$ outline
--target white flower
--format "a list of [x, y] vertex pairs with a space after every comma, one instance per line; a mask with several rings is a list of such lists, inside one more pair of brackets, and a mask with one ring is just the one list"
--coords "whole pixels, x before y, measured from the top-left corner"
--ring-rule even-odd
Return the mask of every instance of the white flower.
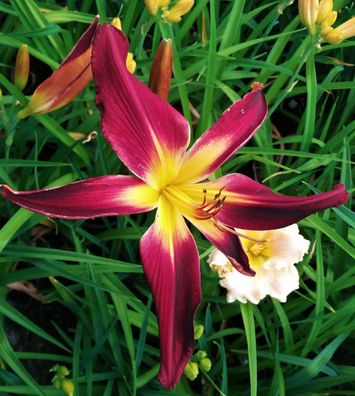
[[[298, 225], [294, 224], [280, 229], [264, 231], [257, 231], [235, 230], [253, 239], [240, 238], [243, 247], [249, 259], [250, 266], [257, 273], [253, 278], [242, 274], [233, 268], [227, 257], [217, 250], [213, 251], [210, 255], [208, 261], [212, 269], [217, 271], [221, 279], [220, 285], [227, 289], [227, 301], [230, 302], [237, 300], [243, 303], [249, 301], [257, 305], [265, 296], [269, 295], [285, 303], [287, 297], [291, 292], [299, 287], [299, 277], [297, 269], [294, 265], [302, 260], [309, 247], [309, 241], [299, 234]], [[261, 242], [255, 242], [256, 239]]]

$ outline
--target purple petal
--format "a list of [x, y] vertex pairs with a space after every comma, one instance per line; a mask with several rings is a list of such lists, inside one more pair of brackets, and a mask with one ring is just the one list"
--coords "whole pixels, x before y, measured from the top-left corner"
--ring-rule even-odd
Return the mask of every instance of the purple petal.
[[137, 175], [158, 190], [168, 184], [176, 178], [184, 154], [189, 141], [189, 126], [183, 116], [179, 113], [164, 100], [153, 93], [133, 75], [126, 70], [126, 58], [129, 44], [123, 33], [114, 27], [104, 24], [95, 36], [92, 61], [94, 80], [97, 88], [96, 103], [101, 112], [103, 134], [123, 162]]
[[267, 187], [241, 174], [229, 174], [210, 183], [217, 189], [225, 186], [223, 193], [226, 197], [222, 208], [216, 217], [219, 221], [230, 226], [250, 230], [267, 230], [284, 227], [295, 223], [313, 213], [325, 209], [338, 206], [345, 202], [349, 196], [342, 184], [336, 185], [332, 191], [327, 192], [305, 197], [293, 196], [288, 196], [275, 193]]
[[222, 229], [223, 225], [218, 226], [215, 221], [211, 219], [207, 220], [198, 220], [191, 218], [187, 218], [210, 242], [227, 257], [236, 270], [246, 275], [252, 276], [256, 274], [250, 267], [248, 258], [237, 235], [233, 234], [233, 229], [231, 229], [229, 233], [226, 229]]
[[267, 104], [261, 88], [261, 84], [254, 84], [256, 88], [234, 104], [224, 112], [217, 122], [200, 137], [188, 152], [181, 168], [180, 174], [177, 180], [180, 183], [193, 182], [197, 182], [205, 179], [229, 158], [242, 146], [248, 141], [259, 128], [265, 119], [267, 112]]
[[5, 198], [20, 206], [35, 212], [54, 217], [69, 219], [82, 219], [98, 217], [137, 213], [149, 211], [157, 205], [158, 193], [139, 179], [129, 176], [104, 176], [76, 182], [63, 186], [32, 191], [16, 191], [5, 185], [2, 186], [2, 193]]
[[195, 312], [201, 300], [199, 261], [197, 249], [193, 238], [185, 223], [184, 219], [170, 203], [161, 197], [155, 222], [141, 239], [140, 248], [144, 271], [153, 294], [159, 325], [160, 351], [160, 370], [158, 378], [164, 386], [170, 389], [174, 388], [181, 376], [185, 367], [193, 352], [194, 342], [194, 337], [193, 321]]

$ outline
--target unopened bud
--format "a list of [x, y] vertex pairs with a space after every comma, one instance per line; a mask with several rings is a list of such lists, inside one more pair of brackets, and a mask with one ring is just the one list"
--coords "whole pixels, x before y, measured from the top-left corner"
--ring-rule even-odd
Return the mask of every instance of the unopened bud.
[[56, 374], [61, 377], [65, 377], [65, 376], [69, 375], [69, 371], [67, 367], [66, 366], [58, 365], [56, 369]]
[[193, 356], [193, 360], [195, 361], [198, 361], [206, 357], [207, 357], [207, 353], [204, 351], [199, 351]]
[[126, 66], [129, 72], [132, 74], [135, 72], [136, 68], [136, 62], [135, 62], [133, 54], [130, 52], [128, 52], [126, 60]]
[[154, 57], [153, 63], [151, 68], [148, 85], [151, 90], [159, 96], [167, 100], [169, 93], [171, 79], [172, 73], [173, 51], [172, 41], [169, 39], [167, 40], [162, 40], [160, 44]]
[[194, 340], [196, 340], [200, 339], [204, 332], [204, 326], [202, 325], [195, 325], [194, 328]]
[[14, 85], [21, 91], [24, 89], [27, 83], [29, 75], [29, 71], [30, 59], [28, 47], [26, 44], [22, 44], [24, 45], [21, 45], [17, 53], [16, 60], [14, 80]]
[[202, 370], [206, 371], [204, 372], [209, 372], [212, 366], [212, 363], [210, 359], [206, 357], [199, 361], [199, 364]]
[[62, 389], [67, 396], [74, 396], [74, 385], [72, 381], [68, 379], [64, 379], [62, 385]]
[[333, 10], [333, 0], [321, 0], [319, 4], [319, 6], [316, 20], [318, 24], [321, 24], [332, 10]]
[[190, 381], [194, 381], [197, 377], [199, 373], [199, 369], [197, 364], [193, 362], [189, 362], [186, 366], [184, 370], [184, 373], [186, 376]]

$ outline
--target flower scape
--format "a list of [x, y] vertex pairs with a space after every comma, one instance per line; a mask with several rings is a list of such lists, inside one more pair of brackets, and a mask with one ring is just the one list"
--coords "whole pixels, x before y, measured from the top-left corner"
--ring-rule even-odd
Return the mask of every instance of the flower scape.
[[[190, 123], [168, 100], [172, 66], [172, 40], [163, 40], [159, 46], [154, 38], [158, 57], [154, 60], [148, 86], [135, 76], [137, 64], [119, 18], [114, 18], [111, 24], [100, 24], [97, 16], [58, 68], [38, 86], [28, 103], [17, 114], [18, 119], [40, 116], [68, 105], [93, 81], [95, 88], [95, 104], [99, 111], [102, 135], [118, 158], [126, 167], [123, 173], [93, 177], [54, 187], [25, 191], [13, 188], [7, 180], [1, 187], [4, 199], [33, 212], [58, 219], [83, 220], [111, 216], [144, 214], [154, 210], [154, 220], [139, 240], [139, 252], [144, 274], [152, 294], [158, 325], [160, 356], [159, 380], [165, 388], [174, 389], [184, 374], [191, 382], [198, 377], [200, 368], [206, 375], [213, 367], [212, 358], [201, 350], [194, 354], [197, 338], [194, 323], [202, 297], [199, 245], [193, 237], [200, 233], [204, 242], [213, 247], [207, 261], [211, 269], [219, 274], [221, 286], [227, 290], [227, 303], [257, 304], [268, 296], [285, 303], [291, 292], [299, 288], [299, 273], [295, 265], [303, 260], [310, 249], [310, 242], [302, 236], [296, 223], [317, 212], [341, 206], [350, 197], [344, 185], [333, 183], [324, 192], [301, 196], [283, 195], [241, 173], [225, 172], [221, 168], [253, 137], [268, 119], [268, 107], [264, 84], [253, 81], [248, 92], [223, 111], [218, 120], [193, 141]], [[332, 1], [298, 1], [301, 20], [311, 34], [328, 43], [337, 44], [355, 34], [353, 30], [354, 18], [334, 28], [336, 16]], [[179, 23], [194, 5], [193, 1], [144, 1], [150, 17], [163, 26]], [[75, 394], [78, 384], [66, 377], [70, 372], [64, 365], [55, 365], [53, 383], [57, 389], [71, 395]], [[27, 83], [29, 69], [28, 46], [23, 46], [19, 52], [15, 78], [17, 89], [23, 90]], [[52, 277], [52, 284], [59, 284]], [[59, 367], [65, 374], [58, 373]]]

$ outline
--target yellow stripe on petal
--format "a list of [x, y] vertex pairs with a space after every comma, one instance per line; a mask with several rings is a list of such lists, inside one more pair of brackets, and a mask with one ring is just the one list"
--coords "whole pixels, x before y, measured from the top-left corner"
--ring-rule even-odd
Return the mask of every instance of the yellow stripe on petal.
[[170, 253], [170, 257], [172, 258], [172, 262], [174, 262], [174, 253], [176, 246], [175, 240], [184, 240], [189, 238], [189, 232], [183, 217], [177, 208], [162, 194], [159, 199], [158, 208], [156, 218], [156, 222], [158, 229], [159, 234], [162, 236], [162, 243], [165, 249], [167, 249]]
[[212, 161], [217, 157], [218, 157], [224, 152], [225, 152], [229, 145], [229, 143], [227, 139], [223, 140], [217, 140], [211, 141], [198, 151], [194, 151], [193, 155], [187, 155], [181, 167], [178, 178], [176, 179], [175, 183], [185, 183], [192, 182], [199, 178], [203, 174], [207, 173]]
[[150, 206], [156, 206], [158, 202], [159, 196], [158, 192], [148, 185], [146, 184], [139, 185], [133, 186], [124, 190], [122, 194], [118, 198], [119, 201], [125, 200], [127, 204], [137, 206], [143, 206], [141, 207]]

